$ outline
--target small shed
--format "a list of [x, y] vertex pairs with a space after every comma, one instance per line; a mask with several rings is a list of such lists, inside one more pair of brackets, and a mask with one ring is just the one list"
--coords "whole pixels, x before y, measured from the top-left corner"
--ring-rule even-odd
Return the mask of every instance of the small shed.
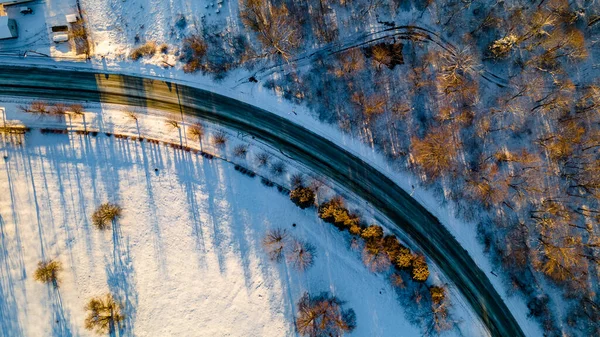
[[0, 16], [0, 40], [5, 39], [14, 38], [18, 37], [17, 25], [14, 19], [9, 19], [8, 16]]

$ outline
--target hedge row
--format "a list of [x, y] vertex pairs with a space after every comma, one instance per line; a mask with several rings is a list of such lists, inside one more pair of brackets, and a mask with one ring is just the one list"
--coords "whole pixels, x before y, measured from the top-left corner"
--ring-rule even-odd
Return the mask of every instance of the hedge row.
[[[394, 266], [397, 269], [410, 271], [413, 280], [420, 282], [426, 281], [429, 275], [429, 270], [424, 256], [412, 253], [410, 249], [401, 244], [395, 236], [391, 235], [384, 235], [383, 228], [378, 225], [367, 226], [361, 219], [359, 215], [351, 212], [345, 207], [343, 200], [338, 196], [328, 201], [321, 203], [318, 207], [318, 215], [324, 221], [332, 224], [340, 230], [347, 230], [350, 234], [363, 238], [366, 244], [365, 249], [371, 256], [378, 257], [385, 255]], [[303, 209], [310, 207], [315, 204], [315, 194], [313, 190], [307, 187], [299, 185], [291, 191], [290, 198], [297, 206]], [[380, 259], [371, 259], [374, 261], [380, 261]]]

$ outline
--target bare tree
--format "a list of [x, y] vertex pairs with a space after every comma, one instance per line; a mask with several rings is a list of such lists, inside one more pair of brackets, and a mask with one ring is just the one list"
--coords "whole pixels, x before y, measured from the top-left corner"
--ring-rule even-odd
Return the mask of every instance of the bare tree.
[[180, 129], [180, 125], [178, 121], [171, 119], [170, 119], [166, 121], [166, 125], [172, 128], [173, 129]]
[[67, 107], [65, 104], [61, 103], [56, 103], [50, 108], [49, 113], [53, 115], [62, 115], [66, 114], [66, 111]]
[[46, 102], [44, 101], [33, 101], [27, 111], [30, 112], [43, 113], [47, 113], [48, 111], [48, 106]]
[[309, 268], [314, 262], [315, 252], [315, 248], [311, 244], [294, 239], [290, 247], [289, 253], [286, 256], [287, 261], [294, 267], [299, 270], [303, 271]]
[[132, 122], [137, 123], [139, 117], [137, 112], [130, 110], [126, 110], [125, 113], [127, 118], [129, 118]]
[[73, 104], [69, 105], [69, 111], [76, 115], [83, 115], [84, 111], [83, 105], [79, 104]]
[[242, 144], [241, 144], [234, 147], [233, 152], [234, 156], [241, 158], [246, 158], [246, 156], [248, 152], [248, 145]]
[[280, 162], [273, 163], [270, 168], [271, 173], [275, 176], [281, 176], [286, 170], [285, 164], [281, 161], [278, 161]]
[[256, 155], [256, 159], [259, 167], [263, 167], [267, 165], [268, 165], [269, 162], [271, 157], [268, 153], [264, 152], [263, 152]]
[[227, 136], [225, 132], [223, 131], [219, 131], [214, 134], [212, 139], [215, 146], [219, 148], [224, 148], [226, 144], [227, 140]]
[[281, 261], [288, 247], [289, 241], [290, 243], [290, 238], [286, 230], [278, 228], [278, 229], [268, 230], [263, 240], [263, 246], [265, 249], [271, 260], [279, 262]]
[[297, 20], [294, 16], [290, 14], [287, 8], [284, 4], [278, 6], [272, 5], [269, 1], [257, 0], [240, 0], [240, 15], [243, 23], [249, 28], [257, 33], [259, 40], [267, 50], [267, 54], [279, 54], [285, 59], [289, 59], [291, 53], [301, 45], [301, 31]]

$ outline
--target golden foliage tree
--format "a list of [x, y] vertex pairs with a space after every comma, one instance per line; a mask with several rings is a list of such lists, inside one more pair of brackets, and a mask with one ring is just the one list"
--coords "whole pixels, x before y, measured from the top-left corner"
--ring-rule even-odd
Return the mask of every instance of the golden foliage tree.
[[435, 178], [448, 171], [452, 168], [455, 162], [455, 157], [458, 153], [459, 145], [454, 139], [451, 130], [443, 128], [434, 128], [429, 131], [423, 139], [415, 137], [411, 137], [411, 152], [414, 162], [428, 174], [431, 178]]
[[85, 328], [96, 332], [100, 334], [112, 333], [121, 328], [125, 317], [121, 312], [121, 305], [116, 302], [111, 294], [108, 294], [103, 297], [98, 297], [90, 299], [85, 308], [88, 313], [85, 322]]
[[92, 222], [95, 227], [101, 230], [107, 229], [111, 224], [114, 221], [121, 216], [122, 212], [122, 208], [115, 204], [109, 203], [105, 203], [100, 205], [92, 215]]
[[58, 261], [51, 260], [47, 261], [42, 261], [38, 262], [38, 267], [34, 274], [34, 280], [44, 283], [52, 283], [56, 287], [58, 287], [58, 274], [62, 269], [62, 264]]

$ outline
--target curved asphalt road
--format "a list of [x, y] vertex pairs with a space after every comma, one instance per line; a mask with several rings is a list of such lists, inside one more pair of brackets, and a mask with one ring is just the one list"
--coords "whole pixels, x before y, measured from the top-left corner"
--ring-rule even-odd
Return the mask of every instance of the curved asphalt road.
[[362, 160], [328, 140], [306, 129], [272, 113], [236, 100], [211, 92], [159, 80], [130, 76], [3, 65], [0, 69], [0, 94], [45, 99], [63, 99], [101, 102], [153, 108], [196, 116], [228, 127], [246, 132], [274, 146], [317, 172], [329, 177], [370, 203], [418, 244], [427, 257], [434, 261], [444, 273], [457, 287], [494, 336], [518, 337], [524, 335], [520, 327], [486, 276], [477, 266], [469, 255], [438, 220], [390, 179]]

